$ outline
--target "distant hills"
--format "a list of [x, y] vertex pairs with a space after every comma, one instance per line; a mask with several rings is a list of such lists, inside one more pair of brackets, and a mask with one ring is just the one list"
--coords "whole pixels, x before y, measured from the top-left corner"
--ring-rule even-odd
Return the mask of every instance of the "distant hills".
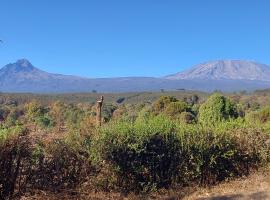
[[16, 62], [9, 64], [0, 69], [0, 91], [5, 92], [20, 92], [43, 93], [58, 93], [81, 92], [124, 92], [172, 90], [196, 90], [209, 91], [218, 90], [229, 91], [250, 90], [270, 88], [270, 67], [266, 65], [250, 61], [232, 60], [223, 60], [207, 62], [202, 64], [199, 64], [186, 71], [159, 78], [147, 77], [130, 77], [108, 78], [86, 78], [74, 76], [48, 73], [35, 67], [26, 59], [21, 59]]

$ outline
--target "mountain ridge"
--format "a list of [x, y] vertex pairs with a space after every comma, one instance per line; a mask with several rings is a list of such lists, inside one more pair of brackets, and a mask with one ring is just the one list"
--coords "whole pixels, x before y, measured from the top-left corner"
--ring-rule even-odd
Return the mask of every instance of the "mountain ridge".
[[[186, 71], [160, 78], [148, 77], [129, 77], [107, 78], [87, 78], [76, 76], [49, 73], [35, 67], [26, 59], [21, 59], [16, 62], [8, 64], [0, 69], [0, 91], [5, 92], [20, 92], [43, 93], [59, 93], [82, 92], [89, 92], [93, 91], [104, 92], [132, 92], [153, 91], [176, 90], [193, 90], [210, 91], [219, 90], [226, 91], [249, 90], [263, 89], [270, 88], [270, 69], [267, 65], [249, 62], [248, 63], [248, 72], [252, 74], [251, 78], [245, 79], [239, 76], [234, 79], [230, 79], [230, 76], [220, 76], [220, 72], [233, 72], [239, 75], [238, 71], [241, 70], [245, 69], [244, 65], [239, 65], [236, 71], [233, 67], [228, 69], [222, 64], [217, 66], [210, 62], [204, 64], [200, 64]], [[259, 78], [258, 77], [263, 79], [259, 80], [255, 78]], [[244, 72], [242, 76], [246, 75]]]

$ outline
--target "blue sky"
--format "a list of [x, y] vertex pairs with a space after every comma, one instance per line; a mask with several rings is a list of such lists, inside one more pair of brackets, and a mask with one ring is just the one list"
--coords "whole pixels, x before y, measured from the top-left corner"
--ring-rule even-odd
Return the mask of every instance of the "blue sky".
[[20, 58], [27, 58], [36, 66], [49, 72], [78, 75], [90, 77], [146, 76], [161, 76], [181, 71], [195, 64], [210, 60], [221, 59], [245, 59], [258, 61], [262, 63], [270, 64], [270, 1], [265, 0], [123, 0], [21, 0], [0, 0], [0, 39], [5, 41], [0, 47], [0, 66], [13, 62]]

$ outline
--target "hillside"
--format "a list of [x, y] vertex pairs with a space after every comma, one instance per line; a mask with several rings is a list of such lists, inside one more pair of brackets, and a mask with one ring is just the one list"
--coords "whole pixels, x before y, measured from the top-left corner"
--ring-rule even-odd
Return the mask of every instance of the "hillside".
[[200, 64], [196, 65], [190, 69], [186, 70], [186, 71], [167, 76], [166, 79], [176, 80], [181, 79], [190, 80], [194, 79], [213, 80], [222, 80], [226, 79], [235, 80], [251, 80], [266, 81], [270, 81], [270, 67], [266, 65], [258, 63], [252, 61], [232, 60], [219, 60], [217, 61], [213, 61]]

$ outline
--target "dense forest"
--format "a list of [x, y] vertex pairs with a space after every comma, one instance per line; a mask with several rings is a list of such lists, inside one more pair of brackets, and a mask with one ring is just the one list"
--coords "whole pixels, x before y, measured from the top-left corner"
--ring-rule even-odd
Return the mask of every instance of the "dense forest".
[[270, 161], [270, 92], [266, 90], [250, 93], [244, 92], [225, 94], [217, 92], [211, 94], [198, 92], [181, 91], [175, 92], [143, 93], [104, 94], [105, 100], [102, 109], [102, 126], [98, 126], [96, 120], [97, 111], [95, 103], [101, 94], [67, 94], [59, 95], [9, 94], [0, 93], [0, 199], [12, 199], [37, 191], [48, 191], [54, 193], [68, 192], [78, 198], [94, 191], [116, 191], [125, 194], [131, 193], [147, 195], [154, 191], [197, 186], [207, 186], [217, 184], [223, 181], [247, 175], [252, 171], [268, 165]]

